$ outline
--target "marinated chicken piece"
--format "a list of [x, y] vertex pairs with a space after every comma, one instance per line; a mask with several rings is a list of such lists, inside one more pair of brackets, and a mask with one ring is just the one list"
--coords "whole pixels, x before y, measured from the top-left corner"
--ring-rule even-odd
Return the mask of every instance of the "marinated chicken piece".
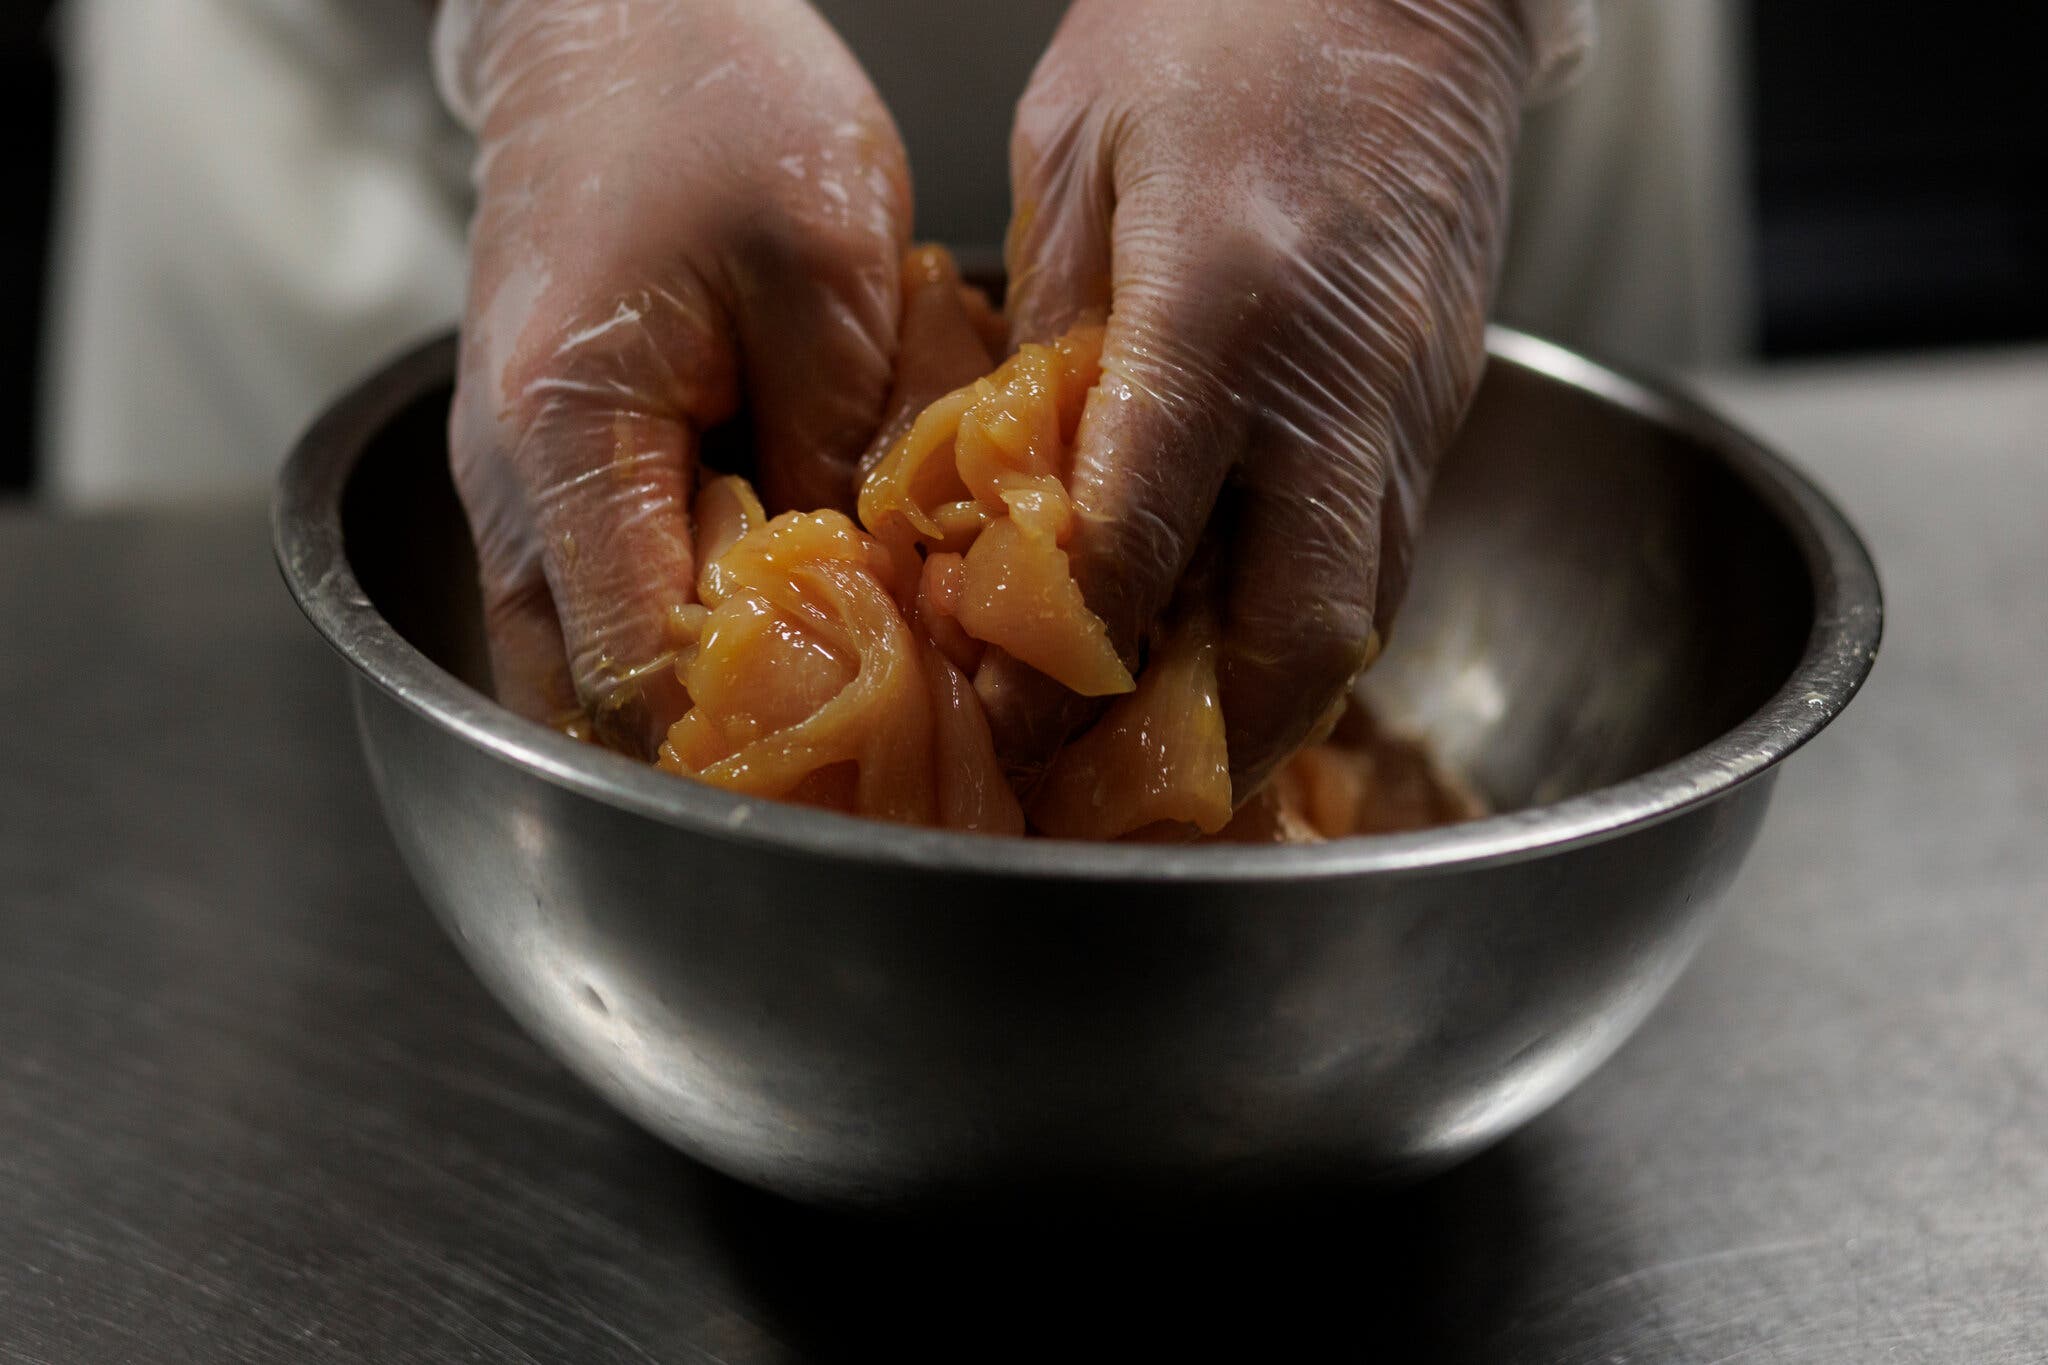
[[980, 290], [964, 284], [951, 254], [943, 247], [929, 245], [912, 248], [905, 256], [902, 274], [903, 306], [896, 371], [883, 425], [863, 472], [898, 443], [923, 411], [936, 400], [987, 375], [998, 364], [1006, 348], [1005, 323]]
[[1387, 732], [1363, 705], [1352, 705], [1330, 739], [1296, 753], [1267, 786], [1239, 810], [1219, 837], [1226, 841], [1253, 843], [1305, 843], [1356, 835], [1419, 830], [1478, 818], [1488, 813], [1488, 806], [1475, 790], [1444, 768], [1424, 743]]
[[858, 499], [861, 520], [887, 548], [906, 577], [926, 554], [961, 554], [950, 614], [971, 638], [997, 646], [1083, 696], [1129, 693], [1135, 683], [1071, 576], [1064, 547], [1072, 532], [1075, 512], [1065, 485], [1073, 442], [1087, 394], [1098, 380], [1102, 328], [1084, 324], [1050, 346], [1026, 345], [990, 375], [947, 394], [925, 408], [869, 475]]
[[1031, 799], [1028, 812], [1033, 828], [1051, 836], [1103, 840], [1133, 836], [1177, 840], [1218, 833], [1232, 818], [1232, 796], [1225, 734], [1216, 676], [1217, 641], [1213, 619], [1199, 611], [1181, 622], [1153, 653], [1131, 693], [1117, 699], [1094, 726], [1060, 750]]
[[694, 514], [707, 555], [698, 588], [706, 614], [698, 638], [677, 663], [691, 707], [671, 729], [658, 757], [659, 766], [736, 792], [813, 804], [884, 819], [995, 833], [1022, 833], [1023, 816], [998, 767], [985, 720], [964, 677], [928, 642], [916, 637], [884, 584], [888, 558], [879, 545], [838, 512], [788, 513], [769, 520], [743, 481], [725, 477], [699, 493]]
[[1065, 484], [1082, 407], [1098, 377], [1102, 328], [1083, 324], [1049, 346], [1028, 345], [988, 372], [1001, 320], [938, 248], [919, 248], [906, 261], [902, 347], [890, 419], [859, 496], [860, 525], [834, 511], [790, 511], [771, 518], [744, 479], [711, 477], [694, 500], [699, 603], [676, 611], [677, 672], [691, 703], [659, 751], [661, 768], [734, 791], [913, 824], [1022, 835], [1027, 815], [1005, 777], [970, 676], [993, 645], [1082, 695], [1114, 697], [1099, 721], [1056, 755], [1027, 804], [1031, 830], [1060, 838], [1297, 842], [1467, 818], [1480, 807], [1436, 769], [1425, 750], [1349, 718], [1338, 742], [1306, 749], [1235, 815], [1216, 673], [1218, 637], [1212, 607], [1192, 588], [1134, 680], [1072, 580], [1065, 551], [1076, 513]]

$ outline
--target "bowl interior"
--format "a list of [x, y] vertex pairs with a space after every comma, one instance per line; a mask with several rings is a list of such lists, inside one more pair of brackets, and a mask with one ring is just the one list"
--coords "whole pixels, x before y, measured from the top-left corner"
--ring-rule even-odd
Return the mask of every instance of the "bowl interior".
[[[1458, 441], [1441, 465], [1411, 591], [1386, 654], [1361, 685], [1388, 721], [1427, 737], [1503, 811], [1554, 801], [1642, 774], [1716, 738], [1760, 707], [1791, 675], [1814, 620], [1814, 588], [1795, 540], [1764, 500], [1708, 443], [1510, 361], [1496, 358]], [[369, 599], [405, 640], [459, 679], [485, 692], [490, 686], [471, 544], [446, 469], [444, 427], [449, 392], [444, 386], [415, 400], [369, 441], [347, 484], [341, 517], [348, 559]]]

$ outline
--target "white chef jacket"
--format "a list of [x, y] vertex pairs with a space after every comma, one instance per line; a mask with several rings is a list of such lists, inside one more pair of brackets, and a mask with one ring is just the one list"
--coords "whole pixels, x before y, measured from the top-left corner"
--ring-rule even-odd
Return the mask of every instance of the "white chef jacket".
[[[58, 33], [68, 83], [42, 458], [45, 490], [64, 504], [97, 505], [260, 495], [296, 434], [331, 395], [393, 349], [456, 321], [462, 298], [467, 147], [431, 87], [428, 7], [419, 0], [69, 0]], [[1746, 328], [1728, 35], [1731, 6], [1718, 0], [1609, 0], [1602, 10], [1603, 55], [1569, 94], [1530, 118], [1501, 305], [1508, 316], [1610, 353], [1659, 364], [1719, 356], [1739, 346]], [[902, 127], [917, 181], [919, 235], [993, 252], [1008, 216], [1007, 137], [1011, 109], [1066, 0], [822, 0], [821, 6], [866, 65]]]

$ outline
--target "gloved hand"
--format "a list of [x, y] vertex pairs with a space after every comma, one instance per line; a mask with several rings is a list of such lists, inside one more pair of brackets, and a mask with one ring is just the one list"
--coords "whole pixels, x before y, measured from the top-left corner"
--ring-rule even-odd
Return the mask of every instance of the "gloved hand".
[[[1085, 597], [1131, 665], [1206, 533], [1221, 561], [1219, 681], [1236, 799], [1241, 801], [1315, 728], [1374, 649], [1402, 595], [1434, 461], [1456, 428], [1482, 370], [1484, 323], [1503, 238], [1508, 167], [1533, 47], [1511, 0], [1076, 0], [1020, 103], [1012, 149], [1014, 216], [1008, 248], [1012, 342], [1050, 340], [1083, 314], [1109, 312], [1101, 383], [1084, 411], [1070, 484], [1081, 516], [1068, 553]], [[1007, 656], [993, 656], [975, 678], [1006, 762], [1027, 773], [1091, 716], [1094, 707]]]
[[748, 408], [759, 486], [771, 508], [851, 507], [854, 466], [879, 420], [890, 385], [911, 204], [905, 158], [893, 123], [850, 53], [803, 0], [444, 0], [435, 47], [445, 95], [479, 138], [470, 289], [450, 436], [453, 470], [477, 543], [497, 691], [505, 705], [544, 722], [588, 712], [606, 743], [650, 755], [683, 703], [670, 661], [682, 608], [695, 600], [689, 505], [700, 435]]

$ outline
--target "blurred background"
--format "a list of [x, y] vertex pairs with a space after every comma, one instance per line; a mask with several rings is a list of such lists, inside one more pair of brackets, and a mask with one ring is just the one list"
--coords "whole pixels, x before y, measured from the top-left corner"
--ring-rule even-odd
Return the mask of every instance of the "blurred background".
[[[147, 499], [158, 486], [118, 470], [92, 474], [93, 452], [161, 438], [221, 446], [220, 469], [185, 492], [229, 492], [269, 466], [324, 393], [400, 342], [451, 319], [460, 290], [461, 147], [427, 90], [423, 8], [414, 0], [14, 0], [0, 9], [0, 130], [13, 180], [0, 212], [0, 497], [47, 493], [77, 504]], [[2048, 113], [2036, 90], [2048, 25], [2043, 6], [1972, 6], [1966, 23], [1899, 0], [1814, 0], [1782, 5], [1616, 0], [1602, 7], [1603, 41], [1594, 72], [1564, 99], [1532, 116], [1501, 314], [1626, 362], [1659, 366], [1770, 364], [1838, 354], [1980, 346], [2048, 336]], [[889, 46], [905, 0], [825, 5], [899, 109], [922, 180], [922, 231], [971, 246], [1002, 208], [1004, 99], [969, 117], [926, 118], [920, 105], [956, 105], [947, 80], [1020, 85], [1035, 51], [941, 74]], [[281, 102], [269, 155], [214, 156], [252, 115], [240, 101], [294, 61], [317, 69], [306, 99]], [[264, 270], [313, 277], [339, 261], [338, 276], [286, 306], [260, 292]], [[410, 221], [421, 246], [394, 262], [377, 254]], [[209, 35], [206, 13], [256, 15], [243, 29]], [[241, 331], [275, 374], [220, 341]], [[260, 222], [237, 207], [265, 197], [285, 208]], [[1049, 30], [1058, 5], [1040, 2], [1031, 21]], [[321, 307], [348, 317], [324, 328]]]

